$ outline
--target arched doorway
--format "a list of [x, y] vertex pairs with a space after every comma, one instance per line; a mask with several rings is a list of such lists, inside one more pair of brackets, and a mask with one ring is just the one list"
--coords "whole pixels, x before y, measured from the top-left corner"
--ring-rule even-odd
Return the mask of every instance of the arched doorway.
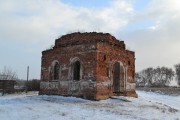
[[113, 66], [113, 92], [116, 93], [124, 93], [124, 92], [125, 86], [124, 88], [125, 80], [125, 70], [123, 64], [121, 64], [118, 62], [116, 62]]
[[81, 65], [79, 61], [77, 61], [73, 63], [73, 80], [80, 80], [80, 71]]
[[119, 80], [120, 76], [120, 64], [117, 62], [116, 62], [113, 67], [113, 92], [115, 93], [119, 92], [120, 88], [119, 83], [120, 85], [120, 80], [119, 82], [120, 78]]
[[60, 67], [58, 62], [56, 62], [54, 66], [54, 71], [53, 69], [54, 73], [53, 76], [54, 80], [58, 80], [59, 78], [59, 71]]

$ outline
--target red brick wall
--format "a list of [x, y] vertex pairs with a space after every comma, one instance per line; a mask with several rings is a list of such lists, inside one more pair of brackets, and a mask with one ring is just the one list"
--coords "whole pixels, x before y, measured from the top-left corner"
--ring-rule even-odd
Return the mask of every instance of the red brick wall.
[[[92, 83], [93, 87], [89, 84], [86, 90], [84, 87], [83, 91], [79, 91], [79, 95], [85, 96], [86, 98], [99, 100], [100, 99], [104, 99], [114, 95], [113, 90], [113, 75], [112, 77], [113, 64], [118, 61], [122, 63], [126, 69], [127, 78], [127, 83], [126, 94], [131, 96], [136, 95], [134, 87], [131, 87], [131, 83], [134, 84], [135, 80], [134, 81], [135, 69], [135, 57], [134, 52], [126, 50], [125, 46], [124, 41], [120, 41], [115, 38], [109, 34], [98, 33], [92, 32], [94, 33], [74, 33], [63, 36], [55, 41], [55, 45], [53, 49], [44, 51], [42, 53], [42, 64], [41, 77], [42, 81], [51, 81], [52, 79], [50, 72], [50, 67], [53, 61], [56, 60], [60, 63], [60, 81], [71, 81], [72, 77], [70, 76], [71, 70], [70, 72], [71, 66], [71, 60], [76, 57], [80, 60], [82, 68], [82, 76], [81, 80], [85, 81], [88, 80], [96, 81], [96, 83]], [[70, 88], [62, 88], [67, 91], [62, 93], [67, 95], [71, 94], [72, 95], [76, 95], [69, 90]], [[51, 92], [46, 89], [51, 94], [62, 94], [58, 88]], [[41, 93], [46, 93], [46, 91], [41, 90]], [[78, 83], [79, 85], [82, 83]]]
[[113, 82], [112, 84], [113, 79], [112, 72], [111, 74], [113, 67], [112, 69], [113, 64], [117, 61], [119, 61], [123, 63], [127, 69], [127, 82], [133, 83], [135, 82], [134, 79], [135, 65], [135, 61], [134, 52], [128, 51], [123, 48], [124, 47], [119, 47], [111, 45], [101, 42], [100, 41], [97, 45], [98, 52], [97, 53], [97, 73], [96, 80], [99, 81], [105, 81], [109, 80], [110, 81], [110, 85], [104, 86], [97, 86], [97, 96], [103, 97], [107, 96], [111, 96], [113, 93]]
[[82, 65], [83, 70], [82, 79], [95, 79], [96, 61], [96, 51], [92, 49], [92, 46], [96, 46], [96, 44], [92, 43], [88, 45], [79, 45], [66, 47], [58, 48], [52, 49], [54, 50], [44, 51], [42, 54], [42, 72], [41, 79], [44, 80], [51, 80], [49, 76], [49, 68], [54, 60], [58, 60], [60, 64], [61, 70], [61, 79], [64, 80], [68, 80], [68, 74], [70, 66], [70, 59], [75, 58], [73, 57], [77, 57], [79, 58]]

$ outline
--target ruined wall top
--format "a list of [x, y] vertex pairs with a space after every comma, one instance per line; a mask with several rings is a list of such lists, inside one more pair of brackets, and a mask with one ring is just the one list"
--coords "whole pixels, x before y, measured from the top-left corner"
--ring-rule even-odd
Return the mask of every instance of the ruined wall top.
[[91, 32], [79, 33], [81, 32], [76, 32], [74, 33], [73, 33], [61, 36], [60, 38], [56, 39], [54, 48], [63, 47], [74, 45], [77, 45], [86, 43], [101, 42], [106, 43], [110, 45], [119, 47], [123, 49], [125, 49], [125, 46], [124, 41], [117, 40], [115, 37], [108, 33], [103, 33]]

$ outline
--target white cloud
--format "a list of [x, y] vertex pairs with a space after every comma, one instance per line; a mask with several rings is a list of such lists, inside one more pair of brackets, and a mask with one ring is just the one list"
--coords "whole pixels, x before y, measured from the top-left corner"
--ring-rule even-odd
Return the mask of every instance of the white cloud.
[[50, 1], [48, 0], [38, 0], [40, 1], [34, 0], [29, 1], [17, 0], [18, 1], [12, 0], [5, 0], [1, 2], [0, 8], [1, 16], [0, 24], [2, 27], [0, 29], [3, 33], [4, 39], [11, 39], [10, 36], [11, 36], [16, 40], [24, 40], [28, 36], [34, 36], [32, 40], [37, 40], [36, 37], [40, 40], [38, 36], [47, 35], [51, 33], [60, 34], [60, 33], [64, 34], [69, 31], [73, 30], [96, 31], [96, 30], [107, 32], [111, 31], [112, 33], [118, 30], [123, 28], [128, 22], [128, 15], [130, 15], [133, 9], [131, 5], [124, 0], [116, 0], [112, 2], [108, 8], [96, 9], [85, 8], [81, 7], [79, 8], [66, 4], [62, 3], [61, 1], [55, 0]]
[[[17, 42], [23, 46], [28, 43], [29, 47], [25, 51], [30, 51], [28, 58], [33, 58], [34, 61], [38, 61], [38, 63], [31, 66], [35, 69], [40, 69], [40, 55], [39, 58], [34, 58], [33, 54], [36, 54], [36, 57], [40, 54], [42, 50], [54, 43], [54, 39], [67, 32], [80, 30], [87, 31], [96, 31], [109, 32], [119, 36], [124, 39], [126, 44], [136, 52], [136, 67], [138, 71], [146, 67], [153, 66], [163, 65], [172, 67], [172, 65], [178, 63], [180, 59], [180, 50], [178, 46], [180, 46], [180, 1], [178, 0], [153, 0], [149, 1], [149, 5], [142, 11], [137, 11], [133, 8], [134, 2], [131, 0], [112, 0], [108, 6], [99, 8], [95, 8], [77, 7], [70, 4], [66, 4], [58, 0], [0, 0], [0, 39], [1, 43], [4, 41], [10, 41], [6, 43], [13, 43]], [[130, 27], [134, 24], [135, 25], [139, 24], [141, 27], [141, 23], [147, 21], [152, 21], [153, 25], [146, 26], [146, 28], [136, 29], [133, 31], [124, 31], [126, 27]], [[18, 61], [26, 61], [22, 57], [26, 56], [25, 54], [13, 53], [21, 56], [8, 61], [13, 63], [13, 60]], [[9, 65], [7, 62], [1, 62], [1, 64]], [[6, 54], [3, 54], [5, 60], [6, 58]], [[25, 62], [27, 63], [32, 61], [30, 60]], [[5, 45], [0, 43], [0, 46]], [[14, 46], [15, 48], [20, 46]], [[13, 47], [11, 44], [10, 47]]]
[[140, 12], [135, 15], [134, 14], [134, 18], [131, 22], [132, 25], [133, 21], [135, 23], [147, 21], [151, 21], [155, 23], [155, 25], [145, 28], [131, 32], [125, 33], [127, 34], [126, 38], [131, 42], [128, 44], [132, 44], [133, 48], [136, 52], [136, 66], [137, 70], [139, 70], [152, 66], [154, 67], [159, 66], [164, 66], [173, 67], [173, 65], [180, 62], [180, 48], [177, 46], [180, 46], [180, 39], [179, 41], [180, 35], [180, 1], [178, 0], [151, 0], [150, 3], [147, 8]]
[[[0, 43], [1, 41], [0, 47], [7, 50], [1, 51], [2, 57], [0, 64], [1, 69], [5, 65], [13, 67], [19, 71], [20, 77], [25, 76], [24, 72], [24, 68], [28, 65], [33, 68], [36, 73], [32, 73], [31, 77], [36, 78], [40, 73], [36, 71], [40, 71], [40, 54], [42, 50], [46, 49], [50, 45], [54, 44], [54, 39], [58, 37], [63, 34], [65, 34], [70, 31], [75, 31], [79, 30], [88, 31], [99, 31], [108, 32], [112, 33], [122, 29], [128, 24], [128, 18], [132, 13], [133, 9], [130, 3], [126, 2], [126, 0], [115, 0], [111, 1], [109, 5], [105, 8], [94, 8], [94, 9], [82, 7], [76, 7], [69, 4], [65, 4], [59, 0], [1, 0], [0, 3]], [[31, 62], [35, 60], [37, 62]], [[6, 54], [9, 53], [9, 55]]]

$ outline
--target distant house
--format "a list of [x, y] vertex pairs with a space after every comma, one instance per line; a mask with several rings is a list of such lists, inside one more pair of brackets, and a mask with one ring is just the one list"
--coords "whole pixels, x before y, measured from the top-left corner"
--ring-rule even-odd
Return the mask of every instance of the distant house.
[[40, 94], [52, 94], [70, 96], [75, 96], [82, 97], [88, 99], [99, 100], [108, 98], [115, 95], [120, 96], [130, 96], [137, 97], [135, 90], [135, 52], [127, 50], [123, 41], [118, 40], [113, 36], [108, 33], [98, 33], [94, 32], [86, 33], [81, 33], [77, 32], [77, 33], [68, 34], [61, 37], [55, 41], [55, 46], [51, 49], [42, 52], [41, 73]]
[[16, 82], [15, 80], [0, 80], [0, 92], [6, 93], [10, 93], [14, 92], [14, 86]]

